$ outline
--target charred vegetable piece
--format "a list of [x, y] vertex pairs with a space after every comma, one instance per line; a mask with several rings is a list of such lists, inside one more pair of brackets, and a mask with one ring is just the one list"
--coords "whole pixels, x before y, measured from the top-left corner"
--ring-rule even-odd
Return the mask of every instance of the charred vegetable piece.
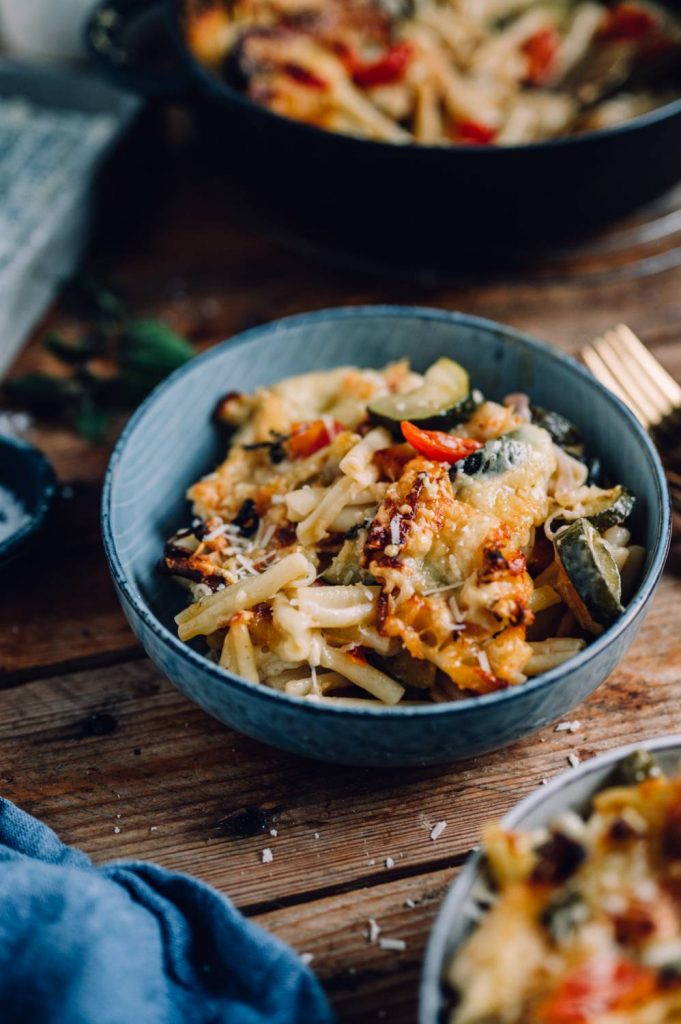
[[479, 404], [471, 393], [469, 376], [465, 369], [451, 359], [444, 357], [439, 359], [425, 372], [423, 384], [408, 394], [382, 396], [372, 401], [367, 408], [373, 422], [384, 426], [401, 439], [400, 423], [405, 420], [423, 429], [447, 429], [467, 419]]
[[546, 430], [554, 442], [570, 454], [575, 455], [583, 451], [583, 440], [579, 431], [569, 420], [557, 412], [532, 405], [530, 409], [532, 416], [532, 423]]
[[441, 431], [422, 429], [409, 422], [403, 421], [401, 425], [402, 434], [407, 442], [420, 454], [430, 460], [454, 464], [474, 452], [481, 448], [481, 443], [469, 438], [457, 437]]
[[555, 944], [559, 944], [569, 937], [574, 928], [581, 924], [588, 918], [589, 910], [582, 896], [576, 891], [560, 892], [557, 897], [547, 904], [541, 915], [541, 923]]
[[661, 770], [655, 758], [649, 751], [641, 749], [633, 752], [623, 759], [614, 771], [611, 781], [613, 785], [621, 785], [628, 786], [638, 784], [648, 779], [661, 776]]
[[529, 447], [527, 443], [514, 433], [506, 434], [486, 442], [484, 446], [467, 457], [457, 465], [456, 470], [469, 476], [493, 476], [500, 475], [517, 466], [526, 460]]
[[[585, 507], [585, 513], [581, 518], [587, 519], [600, 533], [614, 526], [623, 523], [629, 516], [633, 510], [636, 500], [633, 494], [623, 487], [619, 485], [596, 498]], [[558, 516], [553, 519], [552, 524], [555, 531], [563, 526], [568, 525], [571, 520], [566, 517]]]
[[359, 524], [348, 531], [346, 538], [340, 550], [330, 565], [321, 575], [324, 582], [335, 585], [348, 585], [358, 583], [362, 583], [370, 585], [376, 582], [372, 575], [362, 567], [361, 562], [364, 548], [368, 535], [368, 524]]
[[547, 841], [536, 850], [538, 860], [531, 877], [533, 882], [554, 885], [563, 883], [574, 874], [586, 857], [586, 850], [580, 843], [561, 832], [554, 832]]
[[558, 533], [555, 539], [556, 552], [563, 571], [563, 579], [558, 581], [557, 587], [582, 626], [593, 633], [600, 633], [603, 628], [609, 626], [623, 611], [621, 600], [621, 580], [619, 570], [607, 546], [588, 520], [581, 518]]

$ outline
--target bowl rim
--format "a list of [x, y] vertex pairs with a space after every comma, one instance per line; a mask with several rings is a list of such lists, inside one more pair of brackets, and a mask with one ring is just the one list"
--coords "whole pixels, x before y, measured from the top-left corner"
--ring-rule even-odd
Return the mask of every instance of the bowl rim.
[[299, 126], [310, 137], [330, 136], [357, 142], [375, 149], [406, 152], [421, 151], [431, 153], [471, 154], [473, 159], [491, 159], [490, 154], [509, 152], [523, 154], [564, 148], [618, 136], [647, 127], [681, 114], [681, 96], [620, 123], [572, 135], [559, 136], [522, 143], [484, 146], [469, 145], [453, 142], [445, 146], [417, 143], [403, 145], [334, 131], [291, 117], [286, 117], [252, 100], [201, 62], [189, 47], [183, 27], [185, 0], [170, 0], [168, 11], [170, 27], [173, 39], [188, 70], [206, 88], [208, 95], [217, 96], [246, 110], [261, 112], [271, 121]]
[[[104, 549], [112, 576], [119, 592], [146, 626], [190, 668], [206, 673], [218, 684], [230, 686], [277, 707], [287, 706], [314, 716], [322, 714], [357, 720], [455, 715], [502, 704], [522, 694], [536, 693], [556, 683], [569, 672], [577, 671], [617, 641], [644, 609], [662, 574], [671, 539], [671, 504], [662, 465], [652, 442], [630, 410], [571, 356], [512, 327], [484, 318], [464, 313], [418, 306], [384, 305], [365, 305], [329, 308], [280, 318], [246, 330], [216, 345], [177, 369], [153, 390], [128, 421], [114, 448], [105, 474], [101, 504], [101, 524]], [[117, 470], [129, 440], [153, 405], [188, 373], [232, 350], [256, 343], [260, 338], [299, 327], [375, 317], [384, 317], [446, 323], [454, 327], [468, 326], [501, 336], [520, 347], [545, 354], [563, 364], [629, 422], [642, 446], [656, 486], [660, 520], [660, 530], [647, 573], [624, 613], [600, 636], [567, 662], [518, 686], [456, 701], [413, 707], [342, 707], [312, 702], [239, 677], [214, 664], [204, 655], [185, 644], [158, 619], [130, 582], [119, 557], [112, 527], [111, 508]]]
[[[423, 960], [419, 989], [418, 1024], [432, 1024], [437, 1018], [438, 996], [442, 980], [443, 960], [444, 952], [451, 929], [451, 920], [479, 869], [483, 856], [482, 850], [476, 849], [466, 860], [460, 872], [448, 888], [430, 932]], [[545, 803], [550, 803], [554, 796], [576, 781], [585, 778], [621, 761], [630, 754], [638, 750], [658, 751], [677, 748], [681, 755], [681, 733], [673, 733], [629, 743], [606, 751], [580, 764], [576, 767], [562, 771], [545, 785], [533, 791], [512, 806], [501, 818], [500, 824], [507, 829], [515, 828], [528, 814]]]
[[26, 464], [31, 463], [34, 475], [42, 480], [41, 493], [33, 509], [29, 510], [29, 518], [23, 525], [0, 541], [0, 565], [14, 557], [24, 545], [41, 530], [52, 507], [57, 492], [58, 484], [56, 473], [49, 460], [40, 449], [21, 438], [3, 433], [0, 437], [0, 447], [12, 448], [20, 453]]

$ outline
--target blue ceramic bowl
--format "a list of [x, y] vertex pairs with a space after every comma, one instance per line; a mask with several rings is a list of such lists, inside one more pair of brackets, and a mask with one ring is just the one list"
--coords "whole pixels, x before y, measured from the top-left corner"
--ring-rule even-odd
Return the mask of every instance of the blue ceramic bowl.
[[[573, 360], [509, 328], [470, 316], [406, 306], [331, 310], [290, 318], [257, 328], [215, 348], [177, 371], [148, 398], [130, 421], [113, 453], [103, 492], [103, 536], [113, 578], [129, 622], [152, 660], [183, 693], [221, 721], [265, 743], [321, 760], [362, 765], [417, 765], [462, 759], [507, 745], [559, 718], [590, 694], [612, 671], [636, 636], [663, 568], [670, 535], [669, 503], [663, 471], [650, 441], [630, 412]], [[165, 539], [190, 517], [184, 489], [224, 458], [223, 444], [209, 420], [217, 399], [230, 390], [248, 391], [294, 374], [347, 364], [374, 367], [406, 355], [421, 370], [445, 353], [469, 368], [474, 384], [495, 400], [512, 391], [527, 391], [535, 401], [572, 419], [582, 429], [590, 451], [601, 457], [607, 470], [639, 497], [633, 528], [648, 552], [642, 585], [624, 614], [607, 632], [565, 665], [519, 687], [453, 703], [419, 707], [350, 709], [315, 705], [230, 675], [177, 639], [173, 617], [183, 606], [182, 590], [155, 572]]]
[[[8, 492], [12, 500], [18, 503], [23, 514], [15, 530], [0, 538], [0, 566], [22, 553], [36, 538], [46, 521], [57, 491], [57, 482], [54, 470], [44, 455], [35, 447], [21, 440], [7, 436], [0, 436], [0, 488]], [[0, 499], [0, 517], [3, 517], [3, 504]]]
[[[663, 771], [671, 775], [677, 774], [681, 757], [681, 735], [675, 734], [617, 748], [563, 773], [516, 805], [502, 820], [507, 829], [532, 829], [548, 825], [565, 811], [586, 812], [594, 795], [606, 786], [616, 766], [630, 753], [643, 749], [653, 752]], [[419, 1003], [419, 1024], [446, 1024], [447, 992], [442, 979], [457, 948], [473, 929], [476, 918], [474, 888], [481, 877], [483, 858], [481, 853], [476, 853], [469, 860], [448, 892], [432, 930], [425, 956]]]

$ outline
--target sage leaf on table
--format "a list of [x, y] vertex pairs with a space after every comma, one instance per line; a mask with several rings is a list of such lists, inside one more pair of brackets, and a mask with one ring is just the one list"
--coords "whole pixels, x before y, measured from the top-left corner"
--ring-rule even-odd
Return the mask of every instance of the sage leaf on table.
[[65, 338], [53, 332], [43, 338], [43, 347], [62, 364], [65, 372], [56, 374], [35, 372], [8, 380], [3, 389], [8, 399], [41, 416], [66, 420], [78, 434], [95, 444], [106, 439], [114, 411], [134, 408], [170, 373], [192, 358], [196, 351], [188, 341], [162, 321], [150, 318], [131, 318], [121, 300], [109, 289], [99, 284], [91, 277], [85, 275], [70, 285], [65, 294], [65, 305], [86, 319], [86, 326], [78, 339]]

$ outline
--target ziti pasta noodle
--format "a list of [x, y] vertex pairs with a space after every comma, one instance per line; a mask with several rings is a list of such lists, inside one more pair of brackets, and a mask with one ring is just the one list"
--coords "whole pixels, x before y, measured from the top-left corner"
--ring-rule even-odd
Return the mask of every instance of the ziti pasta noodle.
[[327, 703], [445, 701], [514, 686], [563, 664], [616, 619], [637, 584], [643, 556], [626, 527], [635, 499], [623, 486], [596, 478], [576, 427], [559, 415], [530, 404], [527, 395], [509, 395], [503, 404], [485, 400], [459, 364], [442, 357], [421, 375], [404, 360], [375, 371], [348, 367], [291, 378], [249, 395], [230, 393], [218, 404], [217, 419], [232, 431], [226, 461], [188, 490], [195, 519], [167, 542], [162, 566], [188, 588], [190, 603], [176, 618], [180, 640], [205, 642], [207, 656], [232, 673], [287, 693]]
[[590, 0], [186, 0], [185, 35], [194, 56], [257, 103], [281, 115], [333, 131], [391, 143], [490, 145], [518, 144], [606, 127], [626, 121], [678, 97], [678, 88], [637, 86], [615, 90], [613, 82], [625, 83], [629, 69], [641, 69], [679, 42], [679, 23], [662, 6], [637, 0], [603, 4]]
[[446, 982], [454, 994], [449, 1024], [677, 1024], [681, 1019], [681, 777], [665, 778], [647, 751], [638, 751], [620, 764], [606, 787], [596, 794], [585, 817], [566, 811], [546, 828], [510, 832], [497, 825], [488, 826], [483, 835], [485, 858], [484, 877], [474, 891], [471, 915], [479, 922], [458, 949], [446, 972]]

